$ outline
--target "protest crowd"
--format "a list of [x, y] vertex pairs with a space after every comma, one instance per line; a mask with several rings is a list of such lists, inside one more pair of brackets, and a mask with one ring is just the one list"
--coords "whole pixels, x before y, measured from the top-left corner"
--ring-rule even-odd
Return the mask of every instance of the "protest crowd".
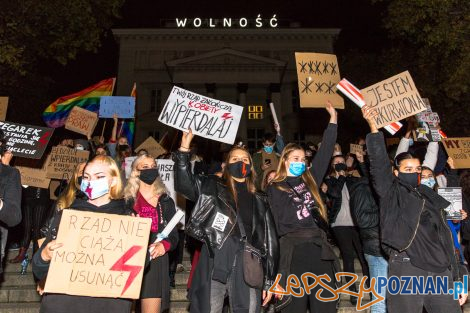
[[[40, 312], [170, 312], [170, 292], [175, 286], [175, 274], [185, 270], [183, 255], [189, 252], [191, 264], [187, 285], [188, 311], [204, 313], [215, 312], [251, 313], [260, 312], [338, 312], [339, 301], [348, 301], [355, 307], [376, 300], [369, 310], [375, 313], [461, 312], [467, 298], [467, 290], [460, 290], [459, 295], [422, 293], [415, 294], [395, 293], [377, 287], [378, 277], [447, 277], [449, 286], [467, 279], [470, 254], [470, 225], [467, 218], [470, 205], [470, 154], [466, 160], [457, 159], [455, 148], [469, 146], [466, 138], [448, 139], [439, 126], [426, 119], [432, 112], [429, 106], [411, 110], [402, 118], [387, 120], [387, 113], [347, 81], [339, 84], [335, 97], [345, 96], [361, 107], [363, 117], [371, 131], [367, 134], [358, 133], [348, 147], [339, 145], [338, 128], [347, 123], [334, 103], [326, 99], [315, 110], [327, 110], [330, 119], [311, 121], [325, 126], [321, 142], [294, 143], [283, 139], [281, 124], [273, 111], [272, 133], [265, 133], [257, 151], [249, 151], [241, 138], [235, 138], [242, 112], [240, 108], [175, 87], [158, 121], [168, 125], [168, 132], [160, 142], [151, 137], [139, 146], [133, 144], [132, 120], [136, 95], [115, 102], [105, 80], [89, 90], [59, 99], [44, 112], [45, 128], [0, 121], [0, 208], [2, 264], [18, 264], [18, 270], [33, 272], [38, 292], [42, 297]], [[92, 108], [81, 105], [90, 92], [102, 92], [103, 99]], [[336, 276], [339, 272], [355, 273], [355, 262], [365, 280]], [[112, 125], [111, 135], [94, 127], [106, 118]], [[327, 301], [343, 285], [349, 296]], [[57, 129], [63, 126], [75, 133], [72, 137], [62, 137]], [[216, 107], [226, 113], [212, 122], [210, 114], [220, 114], [208, 107]], [[186, 98], [205, 104], [183, 108]], [[211, 140], [218, 143], [219, 149], [203, 150]], [[409, 74], [401, 80], [405, 88], [413, 83]], [[376, 291], [365, 300], [359, 290]], [[313, 284], [314, 276], [323, 276], [323, 284]], [[422, 133], [423, 122], [433, 131]], [[300, 291], [310, 282], [311, 290]], [[311, 280], [302, 278], [309, 272]], [[405, 106], [395, 95], [398, 105]]]

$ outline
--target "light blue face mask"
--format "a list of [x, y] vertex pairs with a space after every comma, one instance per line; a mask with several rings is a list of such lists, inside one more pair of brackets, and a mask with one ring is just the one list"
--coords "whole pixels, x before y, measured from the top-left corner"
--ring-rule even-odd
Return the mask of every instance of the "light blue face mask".
[[90, 181], [83, 179], [81, 185], [81, 191], [85, 193], [91, 201], [98, 198], [108, 193], [109, 193], [109, 186], [108, 179], [105, 177], [100, 179]]
[[298, 176], [302, 175], [305, 171], [306, 170], [306, 166], [304, 162], [291, 162], [289, 165], [289, 171], [292, 175], [297, 176]]
[[436, 183], [436, 180], [435, 179], [431, 177], [432, 178], [427, 178], [421, 179], [421, 184], [424, 185], [425, 185], [432, 189], [432, 187], [433, 189]]
[[264, 148], [263, 148], [265, 152], [269, 154], [273, 152], [273, 146], [264, 146]]

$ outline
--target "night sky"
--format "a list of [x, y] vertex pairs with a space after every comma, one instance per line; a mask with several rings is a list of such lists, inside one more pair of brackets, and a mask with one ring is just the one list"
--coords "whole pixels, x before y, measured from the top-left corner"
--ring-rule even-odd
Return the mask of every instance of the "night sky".
[[[346, 49], [357, 45], [367, 49], [377, 48], [374, 38], [380, 37], [380, 21], [383, 14], [382, 3], [372, 5], [370, 0], [360, 0], [346, 1], [342, 0], [314, 1], [297, 0], [293, 1], [255, 1], [251, 0], [223, 1], [185, 1], [127, 0], [121, 10], [121, 18], [117, 19], [113, 28], [150, 28], [161, 27], [163, 20], [169, 20], [174, 21], [176, 17], [185, 17], [218, 18], [227, 17], [238, 18], [243, 17], [254, 20], [259, 13], [263, 19], [271, 18], [275, 13], [281, 26], [285, 26], [292, 22], [299, 22], [302, 27], [341, 28], [341, 44], [336, 48], [339, 54]], [[117, 76], [118, 62], [118, 48], [110, 30], [103, 35], [102, 45], [96, 53], [83, 53], [65, 67], [59, 66], [50, 69], [51, 76], [57, 83], [57, 97], [68, 93], [77, 91], [107, 77]]]

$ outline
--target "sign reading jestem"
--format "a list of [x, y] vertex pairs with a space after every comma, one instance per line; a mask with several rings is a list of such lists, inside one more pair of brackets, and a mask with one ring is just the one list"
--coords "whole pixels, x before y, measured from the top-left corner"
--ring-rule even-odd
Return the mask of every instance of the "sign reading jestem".
[[378, 128], [381, 128], [385, 126], [421, 112], [427, 110], [426, 104], [422, 99], [413, 81], [409, 72], [406, 71], [399, 74], [373, 85], [361, 90], [366, 104], [378, 112], [374, 119]]
[[63, 211], [56, 241], [63, 243], [63, 247], [55, 249], [50, 265], [44, 291], [50, 293], [62, 293], [71, 295], [139, 299], [151, 225], [151, 219], [111, 214], [107, 214], [67, 209]]
[[243, 111], [243, 107], [214, 99], [174, 86], [160, 115], [158, 120], [164, 124], [183, 131], [187, 131], [190, 127], [194, 134], [210, 139], [230, 144], [234, 143]]

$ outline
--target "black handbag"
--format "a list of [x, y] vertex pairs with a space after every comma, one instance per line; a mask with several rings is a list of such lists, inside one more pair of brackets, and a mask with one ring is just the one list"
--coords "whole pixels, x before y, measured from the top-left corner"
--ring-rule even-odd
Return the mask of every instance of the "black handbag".
[[243, 269], [244, 279], [247, 285], [253, 288], [258, 289], [263, 289], [264, 275], [262, 263], [262, 257], [260, 251], [251, 245], [247, 240], [246, 233], [240, 216], [238, 216], [237, 219], [243, 243], [242, 263]]

